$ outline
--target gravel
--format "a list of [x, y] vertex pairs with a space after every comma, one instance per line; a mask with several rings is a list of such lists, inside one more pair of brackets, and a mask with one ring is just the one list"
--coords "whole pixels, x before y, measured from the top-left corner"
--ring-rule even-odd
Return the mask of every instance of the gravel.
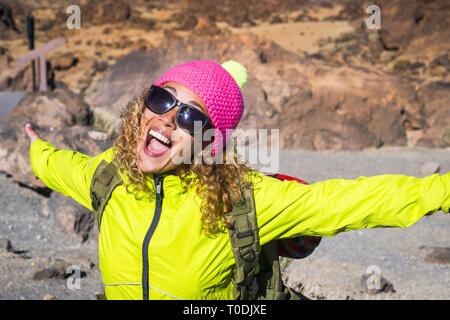
[[[304, 259], [291, 262], [285, 270], [284, 277], [288, 285], [299, 290], [306, 296], [312, 298], [341, 299], [450, 299], [450, 265], [427, 263], [424, 258], [432, 252], [434, 247], [450, 247], [450, 217], [439, 210], [435, 215], [422, 218], [415, 224], [407, 228], [391, 228], [356, 230], [340, 234], [330, 238], [323, 238], [321, 243], [312, 255]], [[280, 151], [280, 172], [298, 177], [310, 183], [334, 178], [355, 179], [361, 176], [367, 177], [382, 174], [402, 174], [422, 178], [424, 167], [429, 161], [440, 165], [439, 175], [450, 171], [450, 149], [438, 149], [386, 147], [379, 149], [368, 149], [361, 152], [333, 151], [314, 152], [306, 151]], [[396, 293], [380, 293], [376, 295], [368, 295], [360, 284], [362, 276], [367, 274], [368, 266], [378, 266], [381, 276], [392, 282]]]
[[[308, 298], [319, 299], [450, 299], [450, 271], [449, 264], [425, 262], [425, 257], [436, 247], [450, 247], [450, 219], [441, 212], [429, 217], [425, 217], [411, 227], [400, 229], [370, 229], [346, 232], [331, 238], [324, 238], [314, 253], [307, 258], [289, 263], [284, 272], [285, 282]], [[9, 243], [3, 239], [0, 251], [0, 299], [43, 299], [48, 294], [58, 299], [96, 299], [95, 294], [103, 291], [100, 272], [98, 268], [98, 244], [91, 240], [81, 243], [67, 234], [46, 209], [47, 198], [29, 189], [20, 186], [5, 174], [0, 174], [0, 238], [9, 240], [12, 250], [5, 250]], [[415, 149], [384, 147], [380, 149], [370, 149], [359, 152], [338, 152], [328, 151], [318, 152], [290, 150], [280, 152], [279, 172], [298, 177], [310, 183], [335, 178], [354, 179], [360, 176], [369, 176], [381, 174], [402, 174], [422, 177], [421, 169], [425, 163], [432, 162], [440, 166], [440, 175], [450, 170], [450, 151], [446, 149]], [[81, 280], [79, 289], [69, 289], [65, 277], [42, 280], [33, 280], [33, 274], [53, 264], [59, 258], [69, 265], [78, 265], [85, 275]], [[395, 292], [368, 294], [361, 282], [369, 266], [378, 266], [381, 276], [393, 284]]]
[[[59, 299], [95, 299], [95, 294], [102, 291], [102, 285], [100, 272], [98, 268], [98, 245], [93, 241], [81, 243], [69, 236], [57, 222], [44, 214], [46, 198], [29, 189], [21, 187], [4, 174], [0, 174], [0, 238], [9, 240], [13, 250], [0, 250], [0, 299], [25, 299], [42, 300], [46, 294], [50, 294]], [[52, 260], [62, 259], [70, 265], [79, 265], [82, 271], [86, 271], [86, 277], [80, 279], [80, 289], [68, 289], [67, 281], [73, 279], [51, 279], [39, 281], [33, 280], [34, 274], [42, 269], [50, 266]], [[94, 268], [85, 267], [87, 261], [92, 261]]]

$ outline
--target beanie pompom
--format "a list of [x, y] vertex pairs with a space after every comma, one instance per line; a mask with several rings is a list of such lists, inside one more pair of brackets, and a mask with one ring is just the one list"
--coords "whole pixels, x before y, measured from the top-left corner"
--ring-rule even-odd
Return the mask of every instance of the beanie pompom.
[[242, 89], [245, 85], [247, 81], [247, 71], [245, 67], [241, 64], [235, 61], [231, 60], [230, 60], [223, 63], [222, 66], [225, 70], [227, 70], [234, 79], [240, 88]]

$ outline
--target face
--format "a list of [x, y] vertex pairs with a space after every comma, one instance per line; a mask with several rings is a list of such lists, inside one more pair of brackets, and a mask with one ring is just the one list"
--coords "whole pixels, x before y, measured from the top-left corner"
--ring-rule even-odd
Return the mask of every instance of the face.
[[[183, 155], [183, 150], [193, 150], [194, 139], [190, 134], [178, 127], [176, 120], [176, 115], [179, 107], [175, 107], [168, 112], [160, 115], [146, 108], [143, 114], [141, 122], [140, 138], [138, 142], [138, 151], [137, 159], [138, 165], [142, 172], [159, 174], [166, 173], [175, 169], [180, 165], [173, 162], [173, 160]], [[175, 82], [168, 82], [160, 86], [173, 94], [179, 101], [195, 107], [209, 117], [207, 110], [203, 102], [198, 96], [185, 86]]]

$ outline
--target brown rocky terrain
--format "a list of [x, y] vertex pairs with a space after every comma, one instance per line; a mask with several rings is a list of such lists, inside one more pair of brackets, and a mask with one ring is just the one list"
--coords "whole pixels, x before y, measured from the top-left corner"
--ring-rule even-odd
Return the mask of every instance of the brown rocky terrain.
[[[177, 63], [200, 58], [222, 61], [233, 58], [248, 67], [250, 77], [244, 93], [247, 107], [241, 128], [280, 128], [281, 148], [353, 150], [384, 146], [420, 146], [438, 148], [450, 146], [450, 119], [449, 62], [448, 1], [378, 1], [382, 14], [382, 28], [378, 31], [365, 28], [365, 2], [361, 1], [258, 1], [224, 1], [219, 5], [204, 1], [104, 1], [97, 3], [86, 1], [2, 1], [0, 48], [0, 90], [30, 90], [30, 67], [15, 67], [14, 59], [27, 51], [23, 25], [24, 17], [31, 11], [35, 16], [37, 42], [42, 43], [60, 35], [66, 38], [67, 44], [50, 53], [48, 57], [52, 86], [67, 88], [84, 96], [103, 125], [96, 127], [111, 134], [118, 120], [118, 113], [130, 98], [146, 89], [164, 70]], [[81, 5], [82, 25], [81, 30], [67, 30], [65, 23], [68, 3]]]
[[58, 89], [52, 92], [44, 94], [39, 92], [26, 95], [14, 109], [0, 121], [0, 129], [1, 143], [0, 148], [1, 170], [10, 174], [17, 181], [31, 187], [42, 188], [46, 186], [41, 181], [36, 179], [31, 169], [29, 161], [29, 139], [23, 132], [24, 122], [30, 122], [36, 129], [44, 140], [57, 144], [61, 148], [76, 150], [94, 156], [104, 150], [104, 145], [91, 138], [93, 130], [89, 125], [91, 119], [89, 105], [78, 95], [70, 91], [62, 89]]
[[[436, 102], [448, 98], [448, 87], [444, 82], [419, 86], [396, 74], [384, 74], [371, 66], [363, 69], [340, 65], [328, 65], [309, 57], [301, 57], [283, 49], [275, 43], [262, 40], [254, 36], [241, 34], [227, 36], [229, 43], [216, 39], [208, 40], [193, 38], [171, 40], [150, 51], [136, 51], [118, 60], [103, 78], [87, 92], [87, 101], [94, 106], [106, 107], [114, 114], [118, 114], [128, 100], [147, 89], [148, 83], [152, 83], [171, 65], [187, 60], [206, 58], [221, 61], [235, 59], [248, 66], [250, 77], [247, 85], [244, 89], [244, 98], [248, 107], [240, 124], [241, 128], [280, 128], [281, 148], [301, 148], [315, 150], [331, 149], [338, 150], [360, 150], [377, 144], [440, 147], [446, 147], [442, 131], [447, 125], [449, 108], [442, 106], [436, 110]], [[154, 71], [148, 74], [140, 72], [145, 67]]]

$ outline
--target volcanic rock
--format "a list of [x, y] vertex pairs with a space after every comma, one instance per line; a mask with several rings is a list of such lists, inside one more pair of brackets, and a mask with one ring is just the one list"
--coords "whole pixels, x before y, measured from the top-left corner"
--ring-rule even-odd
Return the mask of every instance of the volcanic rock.
[[58, 56], [50, 60], [50, 62], [52, 66], [56, 71], [67, 70], [74, 66], [78, 63], [78, 59], [73, 53], [69, 52]]
[[9, 252], [14, 252], [14, 249], [12, 245], [10, 240], [6, 238], [0, 238], [0, 250], [3, 250]]
[[430, 161], [422, 165], [421, 170], [420, 170], [423, 175], [426, 176], [433, 174], [438, 173], [440, 169], [440, 165], [437, 163]]
[[0, 0], [0, 39], [8, 38], [12, 35], [16, 35], [24, 30], [25, 19], [26, 15], [30, 12], [29, 6], [21, 1], [15, 0]]
[[63, 279], [67, 278], [66, 270], [70, 263], [62, 259], [56, 259], [48, 258], [48, 264], [34, 272], [33, 280], [40, 280], [55, 279], [53, 278], [59, 279]]
[[249, 0], [245, 1], [235, 0], [223, 0], [220, 6], [213, 2], [207, 2], [200, 0], [183, 0], [177, 2], [181, 4], [181, 8], [185, 8], [183, 13], [193, 13], [198, 17], [209, 17], [213, 18], [217, 21], [224, 21], [235, 27], [255, 25], [255, 20], [268, 20], [273, 12], [287, 12], [291, 10], [295, 10], [300, 8], [308, 2], [308, 0], [286, 0], [282, 1], [272, 0]]
[[410, 45], [413, 40], [420, 38], [426, 38], [428, 44], [448, 43], [450, 40], [450, 34], [448, 30], [450, 4], [447, 0], [433, 1], [422, 0], [412, 2], [408, 0], [391, 1], [389, 0], [381, 0], [380, 5], [382, 12], [382, 26], [381, 31], [382, 41], [386, 48], [393, 50], [399, 50], [404, 49]]
[[82, 243], [90, 238], [94, 240], [98, 238], [97, 226], [96, 226], [92, 212], [76, 202], [71, 198], [65, 196], [57, 192], [52, 192], [47, 205], [51, 212], [55, 212], [55, 218], [68, 234]]
[[[364, 292], [366, 292], [372, 295], [378, 294], [381, 293], [396, 292], [393, 285], [390, 281], [385, 278], [381, 276], [379, 280], [380, 281], [379, 288], [375, 288], [369, 287], [368, 281], [372, 281], [373, 281], [373, 285], [376, 285], [374, 276], [364, 274], [361, 278], [361, 286]], [[370, 276], [370, 280], [369, 279]]]
[[31, 68], [29, 64], [20, 67], [15, 65], [14, 60], [9, 53], [9, 50], [5, 48], [0, 48], [0, 91], [21, 91], [32, 90], [31, 73]]
[[95, 25], [101, 25], [109, 23], [114, 23], [121, 22], [125, 21], [129, 19], [131, 15], [131, 11], [130, 6], [127, 1], [119, 0], [106, 0], [108, 1], [94, 2], [89, 2], [80, 8], [83, 23]]
[[445, 264], [450, 264], [450, 248], [448, 247], [436, 247], [431, 249], [433, 250], [425, 256], [425, 261], [430, 263]]
[[[406, 78], [381, 72], [373, 68], [351, 67], [310, 58], [303, 58], [287, 51], [271, 42], [247, 35], [238, 35], [206, 40], [192, 37], [185, 39], [170, 40], [149, 51], [135, 51], [124, 57], [108, 69], [107, 75], [91, 89], [93, 93], [87, 96], [88, 102], [111, 111], [116, 118], [131, 99], [146, 92], [151, 84], [173, 65], [197, 59], [208, 59], [221, 62], [231, 59], [238, 61], [248, 68], [249, 78], [243, 92], [246, 108], [239, 127], [245, 129], [280, 129], [280, 148], [297, 148], [313, 150], [331, 149], [336, 150], [358, 150], [375, 146], [414, 146], [445, 147], [443, 133], [450, 121], [448, 84], [431, 82], [423, 85], [414, 85]], [[110, 128], [114, 127], [115, 120], [105, 123]], [[97, 130], [106, 131], [99, 126]], [[260, 59], [264, 51], [264, 60]]]
[[28, 93], [6, 117], [0, 121], [0, 169], [12, 175], [14, 180], [34, 188], [46, 188], [44, 184], [35, 177], [31, 169], [29, 158], [29, 150], [30, 142], [24, 131], [25, 122], [30, 122], [35, 130], [43, 139], [51, 142], [54, 146], [59, 148], [78, 151], [91, 156], [96, 155], [104, 151], [108, 143], [104, 141], [96, 141], [90, 138], [88, 133], [92, 130], [88, 125], [91, 118], [89, 105], [84, 101], [82, 97], [68, 90], [58, 89], [52, 92], [46, 92]]
[[420, 104], [420, 108], [414, 113], [421, 123], [420, 127], [413, 130], [422, 130], [422, 135], [417, 141], [415, 145], [417, 146], [424, 147], [444, 148], [450, 146], [450, 140], [446, 138], [445, 134], [450, 130], [450, 83], [437, 81], [438, 82], [428, 82], [421, 86], [417, 92], [418, 100]]

